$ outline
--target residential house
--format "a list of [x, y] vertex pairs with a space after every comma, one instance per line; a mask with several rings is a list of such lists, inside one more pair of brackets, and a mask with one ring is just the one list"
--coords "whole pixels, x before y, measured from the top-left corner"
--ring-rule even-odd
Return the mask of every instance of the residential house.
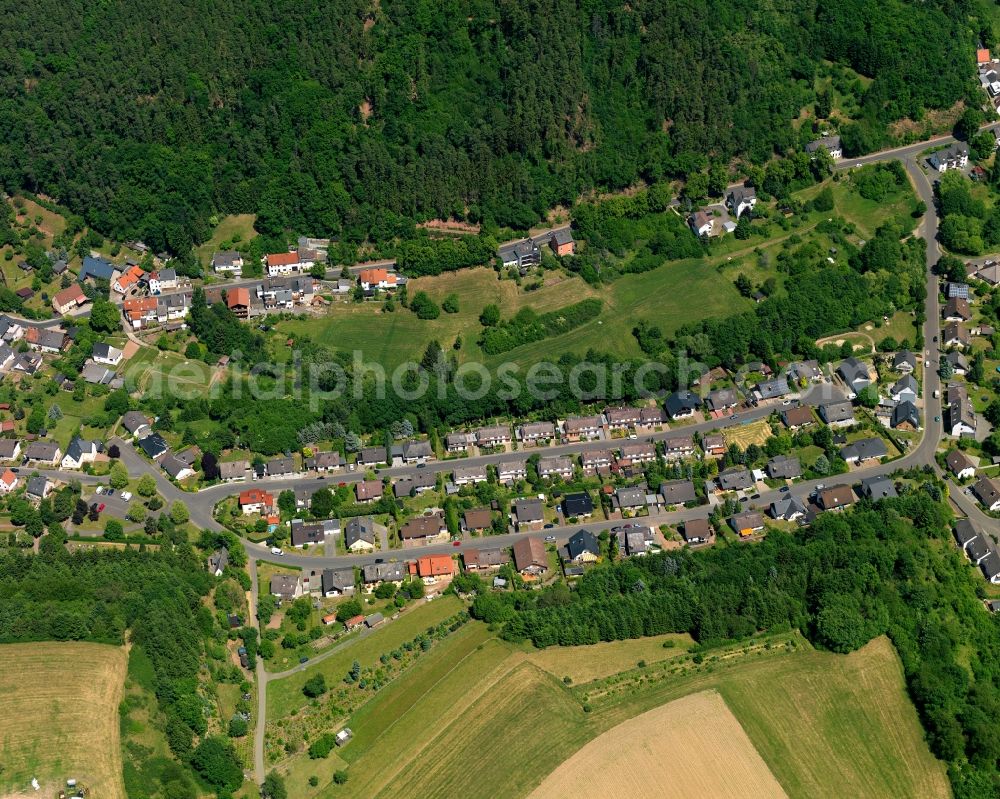
[[519, 531], [540, 529], [544, 523], [543, 504], [540, 499], [521, 499], [512, 502], [512, 520]]
[[636, 511], [645, 507], [645, 490], [639, 487], [621, 487], [616, 490], [615, 498], [619, 508], [623, 511]]
[[52, 298], [52, 306], [55, 313], [60, 316], [67, 314], [90, 301], [89, 300], [78, 283], [59, 291]]
[[229, 561], [229, 555], [227, 547], [222, 547], [214, 552], [209, 556], [207, 561], [208, 567], [208, 571], [216, 577], [221, 577]]
[[721, 457], [726, 453], [727, 449], [726, 441], [724, 436], [720, 434], [709, 435], [703, 436], [701, 443], [702, 448], [706, 456], [716, 458]]
[[839, 427], [850, 426], [854, 424], [854, 408], [850, 401], [837, 401], [835, 402], [825, 403], [819, 406], [819, 413], [821, 418], [831, 427]]
[[954, 297], [946, 301], [943, 311], [943, 316], [945, 320], [959, 322], [968, 322], [972, 317], [968, 299], [961, 297]]
[[496, 447], [505, 445], [511, 443], [511, 434], [509, 426], [497, 425], [480, 428], [475, 432], [476, 442], [479, 447]]
[[604, 415], [608, 428], [612, 430], [626, 430], [637, 425], [641, 422], [641, 410], [633, 407], [624, 407], [610, 408], [604, 409]]
[[385, 290], [392, 290], [397, 287], [398, 277], [396, 273], [391, 272], [384, 268], [369, 268], [361, 271], [359, 275], [359, 282], [361, 287], [364, 291]]
[[120, 274], [116, 279], [112, 281], [111, 287], [116, 292], [123, 295], [128, 293], [139, 286], [141, 282], [146, 280], [146, 273], [137, 265], [130, 267]]
[[834, 161], [840, 160], [843, 156], [843, 152], [840, 137], [836, 135], [829, 135], [809, 142], [806, 146], [806, 153], [814, 154], [821, 149], [826, 151]]
[[239, 494], [238, 501], [241, 511], [245, 515], [256, 513], [262, 515], [266, 515], [273, 512], [275, 505], [274, 497], [270, 493], [258, 488], [252, 488], [244, 491]]
[[311, 522], [306, 522], [300, 519], [293, 519], [290, 523], [290, 535], [292, 546], [299, 548], [309, 545], [320, 545], [325, 543], [327, 536], [339, 534], [339, 520], [326, 520]]
[[31, 349], [45, 353], [58, 354], [63, 350], [67, 343], [67, 339], [64, 331], [57, 329], [51, 329], [31, 327], [25, 331], [24, 339]]
[[535, 443], [543, 441], [549, 441], [555, 437], [555, 425], [551, 422], [542, 421], [526, 423], [520, 426], [517, 431], [519, 439], [525, 443]]
[[471, 432], [453, 432], [445, 435], [445, 445], [446, 451], [450, 453], [465, 452], [476, 443], [476, 439], [475, 434]]
[[593, 501], [589, 493], [585, 492], [577, 492], [579, 493], [568, 494], [563, 497], [562, 508], [563, 516], [567, 518], [589, 518], [593, 513], [594, 508]]
[[12, 371], [21, 372], [31, 375], [35, 374], [43, 364], [43, 359], [41, 353], [23, 352], [17, 355], [13, 363], [10, 367]]
[[434, 490], [437, 486], [437, 477], [435, 473], [431, 472], [426, 472], [414, 476], [397, 479], [393, 485], [393, 493], [396, 498], [411, 497], [429, 490]]
[[81, 376], [85, 382], [96, 385], [110, 385], [115, 379], [115, 372], [104, 366], [91, 362], [87, 364], [81, 372]]
[[792, 392], [785, 377], [781, 376], [773, 379], [761, 381], [754, 388], [754, 395], [760, 401], [777, 399]]
[[618, 460], [619, 465], [627, 467], [638, 464], [655, 462], [657, 458], [656, 445], [651, 442], [633, 443], [623, 444], [620, 449], [620, 456]]
[[498, 462], [497, 467], [498, 480], [503, 484], [509, 484], [527, 477], [527, 458], [523, 457], [512, 457]]
[[437, 541], [446, 541], [448, 537], [448, 530], [443, 517], [438, 513], [432, 513], [426, 515], [415, 517], [406, 522], [400, 529], [400, 537], [404, 542], [428, 544]]
[[688, 224], [694, 234], [699, 237], [706, 237], [711, 236], [714, 230], [714, 217], [709, 213], [699, 209], [688, 217]]
[[691, 418], [700, 405], [700, 400], [697, 395], [688, 390], [680, 390], [674, 392], [667, 397], [664, 404], [667, 415], [672, 419]]
[[216, 273], [230, 276], [236, 278], [241, 277], [244, 264], [242, 254], [236, 251], [221, 251], [213, 253], [211, 264], [212, 268]]
[[664, 456], [666, 460], [673, 461], [682, 459], [693, 456], [695, 452], [695, 446], [692, 436], [670, 436], [664, 440]]
[[960, 142], [956, 142], [950, 146], [937, 151], [931, 154], [929, 161], [932, 167], [940, 173], [944, 173], [950, 169], [963, 169], [968, 163], [969, 154], [967, 145]]
[[53, 484], [44, 476], [40, 475], [36, 475], [29, 478], [27, 482], [26, 491], [28, 498], [34, 501], [40, 501], [46, 498], [49, 494]]
[[1000, 584], [1000, 555], [992, 547], [986, 557], [980, 561], [979, 566], [986, 580], [992, 584]]
[[300, 262], [298, 251], [293, 251], [289, 252], [269, 254], [264, 257], [268, 276], [272, 277], [280, 275], [286, 275], [309, 269], [312, 264], [306, 266]]
[[591, 439], [599, 437], [603, 427], [603, 416], [583, 416], [581, 417], [573, 417], [567, 418], [563, 424], [563, 429], [564, 437], [571, 441], [576, 441], [586, 439]]
[[697, 501], [697, 495], [694, 483], [690, 480], [674, 480], [661, 483], [659, 491], [665, 505], [679, 505]]
[[573, 476], [574, 470], [572, 461], [569, 456], [555, 456], [551, 457], [543, 457], [538, 462], [538, 472], [539, 476], [553, 479], [558, 478], [567, 479]]
[[384, 623], [385, 619], [382, 613], [374, 613], [364, 618], [364, 624], [367, 629], [372, 629]]
[[908, 402], [912, 403], [916, 401], [919, 395], [919, 388], [916, 380], [912, 374], [905, 374], [898, 381], [891, 386], [889, 393], [891, 399], [895, 402]]
[[869, 460], [879, 459], [888, 456], [887, 448], [882, 438], [863, 438], [848, 444], [840, 449], [840, 455], [848, 464], [859, 464]]
[[169, 448], [167, 443], [159, 433], [153, 432], [148, 435], [139, 439], [138, 446], [150, 460], [157, 460], [168, 451]]
[[8, 369], [12, 364], [15, 358], [14, 350], [6, 344], [0, 344], [0, 371]]
[[951, 322], [945, 326], [942, 336], [942, 341], [945, 347], [967, 348], [971, 345], [971, 337], [967, 329], [966, 330], [960, 322]]
[[915, 404], [909, 401], [904, 401], [893, 407], [890, 419], [890, 426], [895, 429], [909, 431], [917, 431], [920, 427], [920, 414]]
[[530, 239], [525, 239], [501, 246], [498, 252], [498, 258], [503, 268], [515, 267], [522, 272], [533, 266], [541, 264], [541, 252], [537, 243]]
[[685, 541], [689, 544], [699, 544], [709, 542], [714, 534], [711, 526], [708, 520], [703, 518], [686, 520], [680, 532]]
[[842, 484], [823, 489], [817, 493], [817, 503], [820, 508], [827, 511], [834, 510], [839, 510], [851, 506], [854, 502], [854, 495], [851, 486]]
[[493, 516], [491, 512], [488, 508], [477, 508], [466, 510], [463, 515], [462, 528], [465, 532], [480, 533], [492, 529], [493, 520]]
[[792, 430], [797, 430], [814, 422], [814, 418], [810, 407], [802, 405], [795, 407], [790, 407], [783, 410], [782, 414], [782, 419], [785, 426]]
[[421, 440], [419, 441], [408, 441], [403, 444], [402, 456], [405, 463], [409, 464], [418, 463], [422, 463], [434, 457], [433, 451], [429, 442]]
[[226, 302], [229, 309], [234, 315], [240, 318], [245, 318], [249, 316], [250, 308], [250, 297], [249, 290], [244, 287], [237, 287], [229, 290], [226, 295]]
[[975, 476], [977, 466], [975, 462], [965, 453], [961, 450], [955, 449], [949, 452], [946, 457], [946, 464], [954, 476], [959, 480], [970, 478]]
[[459, 486], [478, 483], [487, 481], [487, 469], [486, 465], [479, 465], [475, 466], [459, 466], [455, 467], [452, 474], [454, 483]]
[[180, 321], [188, 315], [193, 294], [189, 291], [179, 291], [161, 294], [156, 297], [156, 319], [159, 324], [166, 325]]
[[93, 463], [103, 447], [98, 441], [85, 440], [76, 435], [69, 444], [61, 460], [61, 469], [80, 469], [85, 463]]
[[988, 541], [984, 537], [980, 536], [975, 538], [965, 547], [965, 551], [969, 559], [973, 565], [977, 565], [989, 555], [992, 549]]
[[975, 411], [964, 387], [960, 385], [952, 385], [947, 388], [946, 398], [947, 404], [945, 409], [946, 415], [945, 431], [953, 436], [963, 436], [970, 437], [975, 435], [977, 426]]
[[158, 300], [154, 297], [132, 297], [124, 300], [123, 305], [123, 311], [132, 328], [136, 330], [140, 330], [158, 321]]
[[981, 504], [989, 511], [993, 511], [1000, 510], [1000, 483], [995, 479], [989, 477], [983, 476], [972, 487], [972, 491]]
[[741, 537], [747, 537], [761, 532], [765, 529], [764, 518], [759, 512], [753, 511], [745, 511], [740, 513], [733, 515], [728, 521], [732, 529]]
[[245, 480], [250, 467], [249, 461], [243, 459], [241, 460], [218, 463], [220, 475], [220, 479], [225, 482], [239, 481]]
[[970, 365], [968, 360], [964, 354], [958, 351], [952, 351], [945, 354], [944, 359], [951, 367], [954, 374], [960, 376], [966, 376], [970, 369]]
[[877, 476], [861, 480], [860, 485], [860, 495], [873, 501], [889, 498], [893, 498], [898, 496], [895, 485], [891, 479], [883, 476]]
[[5, 468], [0, 476], [0, 494], [8, 494], [17, 488], [19, 481], [18, 475], [9, 468]]
[[746, 211], [752, 211], [757, 202], [757, 197], [754, 189], [750, 187], [737, 187], [730, 190], [726, 197], [726, 204], [731, 214], [738, 218]]
[[795, 521], [803, 517], [807, 514], [807, 509], [800, 499], [790, 493], [786, 493], [771, 503], [769, 511], [770, 516], [776, 520]]
[[384, 562], [380, 563], [368, 564], [362, 567], [362, 582], [366, 591], [371, 591], [383, 582], [389, 582], [399, 586], [406, 579], [406, 567], [402, 563]]
[[481, 571], [500, 567], [511, 562], [511, 555], [507, 548], [499, 548], [485, 549], [468, 549], [463, 552], [463, 560], [467, 571]]
[[869, 365], [852, 356], [843, 360], [836, 370], [850, 391], [849, 397], [854, 398], [872, 383]]
[[583, 529], [570, 536], [565, 547], [566, 559], [577, 563], [594, 562], [600, 557], [600, 547], [597, 537], [587, 530]]
[[132, 410], [125, 413], [122, 418], [122, 425], [127, 432], [135, 438], [141, 438], [150, 432], [150, 420], [142, 412]]
[[613, 452], [609, 449], [593, 449], [584, 451], [581, 455], [581, 462], [582, 470], [587, 474], [593, 474], [599, 470], [609, 468], [615, 459]]
[[743, 466], [733, 466], [719, 473], [717, 479], [721, 490], [726, 491], [733, 491], [744, 490], [752, 488], [755, 483], [751, 472]]
[[353, 568], [343, 568], [339, 569], [323, 569], [321, 577], [321, 592], [324, 597], [346, 596], [353, 595], [355, 591], [355, 574]]
[[92, 354], [93, 360], [97, 363], [113, 366], [117, 366], [121, 361], [124, 355], [123, 351], [106, 343], [98, 342], [93, 345]]
[[63, 455], [61, 448], [56, 442], [40, 440], [29, 444], [25, 451], [24, 456], [28, 462], [37, 465], [46, 465], [54, 467], [61, 461]]
[[360, 465], [366, 466], [376, 466], [380, 464], [388, 462], [387, 450], [383, 447], [367, 447], [360, 450], [357, 460]]
[[268, 476], [278, 478], [289, 477], [297, 473], [293, 458], [289, 456], [272, 458], [266, 464], [266, 471]]
[[347, 520], [344, 529], [344, 544], [347, 550], [353, 553], [357, 552], [372, 551], [377, 548], [377, 540], [376, 535], [379, 531], [373, 517], [367, 516], [355, 516]]
[[788, 377], [797, 384], [802, 382], [809, 383], [820, 382], [823, 378], [823, 372], [816, 360], [795, 361], [788, 366]]
[[663, 409], [657, 406], [651, 407], [644, 407], [640, 409], [640, 420], [639, 425], [647, 427], [660, 425], [667, 421], [666, 415]]
[[446, 555], [430, 555], [421, 557], [416, 560], [416, 574], [426, 582], [432, 582], [442, 577], [450, 577], [455, 573], [454, 562], [450, 556]]
[[707, 408], [711, 411], [717, 412], [727, 410], [734, 407], [739, 404], [739, 398], [735, 390], [731, 388], [725, 388], [712, 391], [707, 395], [705, 402]]
[[652, 539], [649, 527], [627, 527], [616, 534], [620, 555], [630, 557], [643, 556], [648, 552]]
[[288, 574], [276, 574], [271, 576], [270, 583], [270, 593], [282, 601], [292, 601], [302, 595], [302, 585], [298, 575]]
[[311, 456], [304, 458], [303, 463], [304, 468], [309, 471], [313, 471], [322, 473], [339, 470], [341, 467], [341, 457], [340, 453], [336, 451], [328, 452], [321, 452], [315, 451]]
[[793, 479], [801, 476], [802, 472], [799, 457], [781, 455], [771, 458], [768, 462], [766, 468], [768, 476], [773, 479]]
[[892, 365], [892, 369], [897, 372], [905, 374], [914, 372], [917, 365], [917, 357], [911, 352], [905, 350], [896, 353], [893, 358]]
[[93, 256], [84, 256], [78, 276], [78, 281], [83, 282], [88, 279], [93, 280], [111, 281], [116, 271], [114, 265], [102, 258]]
[[176, 289], [178, 286], [178, 277], [175, 269], [171, 268], [167, 268], [150, 273], [149, 278], [149, 289], [152, 294], [159, 294], [166, 290]]
[[10, 438], [2, 438], [0, 441], [0, 461], [15, 461], [19, 459], [21, 455], [21, 445], [18, 440]]
[[379, 480], [364, 480], [355, 484], [355, 490], [356, 498], [359, 503], [369, 503], [381, 499], [383, 495], [383, 483]]

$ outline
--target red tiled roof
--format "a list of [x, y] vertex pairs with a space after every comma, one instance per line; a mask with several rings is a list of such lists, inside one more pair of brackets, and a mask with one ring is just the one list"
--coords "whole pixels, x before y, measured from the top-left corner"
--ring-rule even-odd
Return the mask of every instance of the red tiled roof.
[[299, 257], [297, 252], [284, 252], [286, 253], [267, 254], [266, 259], [268, 266], [276, 265], [286, 265], [297, 264], [299, 261]]
[[417, 568], [419, 576], [424, 577], [430, 577], [452, 575], [454, 568], [454, 563], [450, 556], [444, 555], [431, 555], [418, 558], [417, 563]]
[[227, 304], [229, 308], [240, 307], [249, 307], [250, 302], [249, 295], [249, 290], [245, 288], [235, 288], [227, 293]]
[[273, 496], [267, 492], [257, 488], [253, 488], [241, 492], [239, 496], [239, 505], [258, 504], [273, 505]]

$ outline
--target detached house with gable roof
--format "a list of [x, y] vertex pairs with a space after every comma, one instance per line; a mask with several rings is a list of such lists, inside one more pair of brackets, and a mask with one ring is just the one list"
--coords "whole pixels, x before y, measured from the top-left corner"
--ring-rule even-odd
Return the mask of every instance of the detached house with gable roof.
[[757, 198], [755, 190], [750, 187], [736, 187], [729, 191], [726, 197], [726, 205], [731, 213], [737, 218], [741, 217], [744, 212], [751, 211], [755, 206], [757, 202]]

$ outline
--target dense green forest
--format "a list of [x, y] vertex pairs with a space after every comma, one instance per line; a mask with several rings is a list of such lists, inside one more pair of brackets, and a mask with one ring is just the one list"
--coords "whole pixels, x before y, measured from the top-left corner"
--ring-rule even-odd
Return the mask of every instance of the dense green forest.
[[[523, 229], [556, 203], [569, 203], [591, 188], [619, 189], [636, 181], [688, 176], [741, 155], [757, 164], [812, 137], [792, 124], [804, 107], [821, 116], [837, 115], [833, 95], [851, 98], [842, 134], [849, 154], [884, 144], [888, 122], [950, 105], [975, 89], [972, 45], [983, 27], [980, 0], [808, 0], [792, 3], [775, 0], [636, 0], [627, 4], [605, 0], [304, 0], [298, 3], [268, 0], [39, 0], [7, 7], [0, 35], [0, 182], [6, 190], [21, 188], [55, 197], [104, 234], [120, 239], [138, 237], [180, 255], [208, 237], [214, 214], [257, 211], [259, 232], [274, 237], [288, 229], [354, 241], [408, 238], [416, 221], [449, 215]], [[846, 66], [872, 81], [855, 80]]]
[[897, 499], [884, 501], [875, 507], [865, 502], [848, 514], [822, 514], [810, 527], [791, 534], [771, 531], [765, 541], [755, 546], [718, 546], [700, 552], [680, 551], [623, 561], [589, 571], [571, 593], [560, 583], [541, 591], [479, 594], [474, 603], [473, 615], [497, 625], [508, 640], [529, 639], [539, 646], [583, 644], [671, 632], [689, 632], [704, 646], [744, 639], [758, 632], [799, 629], [818, 645], [836, 652], [851, 652], [878, 635], [889, 634], [900, 655], [910, 695], [918, 709], [933, 751], [947, 763], [956, 798], [963, 799], [994, 797], [999, 790], [1000, 737], [994, 720], [1000, 701], [1000, 627], [976, 597], [983, 584], [956, 547], [948, 541], [947, 511], [940, 502], [940, 486], [928, 482]]

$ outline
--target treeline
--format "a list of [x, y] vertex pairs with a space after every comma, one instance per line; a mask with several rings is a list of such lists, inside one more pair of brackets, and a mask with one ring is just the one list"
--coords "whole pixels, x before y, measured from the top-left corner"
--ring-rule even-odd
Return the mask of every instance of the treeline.
[[7, 191], [20, 188], [53, 196], [106, 235], [121, 240], [140, 237], [154, 248], [184, 253], [209, 237], [214, 214], [256, 212], [259, 232], [279, 238], [288, 229], [355, 242], [413, 238], [417, 221], [449, 217], [526, 230], [552, 208], [594, 189], [612, 190], [691, 174], [742, 155], [757, 164], [800, 143], [791, 123], [807, 105], [830, 115], [830, 96], [814, 89], [824, 59], [850, 65], [871, 82], [850, 85], [859, 121], [842, 131], [848, 154], [877, 146], [887, 139], [887, 123], [900, 118], [922, 119], [927, 108], [950, 108], [968, 90], [976, 35], [993, 36], [980, 0], [805, 2], [791, 8], [742, 0], [712, 0], [698, 5], [641, 0], [621, 6], [554, 0], [535, 3], [464, 2], [420, 8], [395, 0], [374, 7], [359, 0], [311, 0], [287, 6], [258, 0], [140, 0], [123, 13], [114, 5], [40, 0], [11, 7], [0, 32], [0, 148], [0, 182]]
[[414, 277], [434, 275], [469, 267], [489, 264], [497, 253], [497, 242], [491, 237], [462, 236], [457, 238], [434, 239], [427, 237], [402, 243], [399, 248], [396, 267], [405, 274]]
[[956, 798], [985, 799], [1000, 792], [1000, 733], [991, 719], [1000, 702], [1000, 630], [977, 598], [983, 584], [949, 540], [948, 511], [938, 502], [939, 486], [928, 484], [873, 507], [868, 502], [845, 514], [821, 514], [810, 527], [790, 534], [772, 530], [761, 544], [751, 547], [720, 546], [700, 552], [680, 551], [617, 562], [590, 570], [571, 593], [558, 585], [539, 591], [479, 594], [473, 603], [474, 616], [498, 625], [507, 640], [531, 640], [536, 646], [575, 645], [671, 632], [688, 632], [704, 646], [740, 640], [760, 632], [799, 629], [818, 646], [837, 652], [853, 652], [879, 634], [889, 634], [901, 657], [910, 694], [917, 707], [934, 753], [947, 762]]
[[597, 317], [601, 313], [602, 301], [596, 298], [590, 298], [557, 310], [539, 314], [530, 307], [523, 308], [512, 319], [501, 321], [498, 325], [484, 328], [479, 344], [485, 353], [494, 355], [509, 351], [519, 346], [568, 332]]

